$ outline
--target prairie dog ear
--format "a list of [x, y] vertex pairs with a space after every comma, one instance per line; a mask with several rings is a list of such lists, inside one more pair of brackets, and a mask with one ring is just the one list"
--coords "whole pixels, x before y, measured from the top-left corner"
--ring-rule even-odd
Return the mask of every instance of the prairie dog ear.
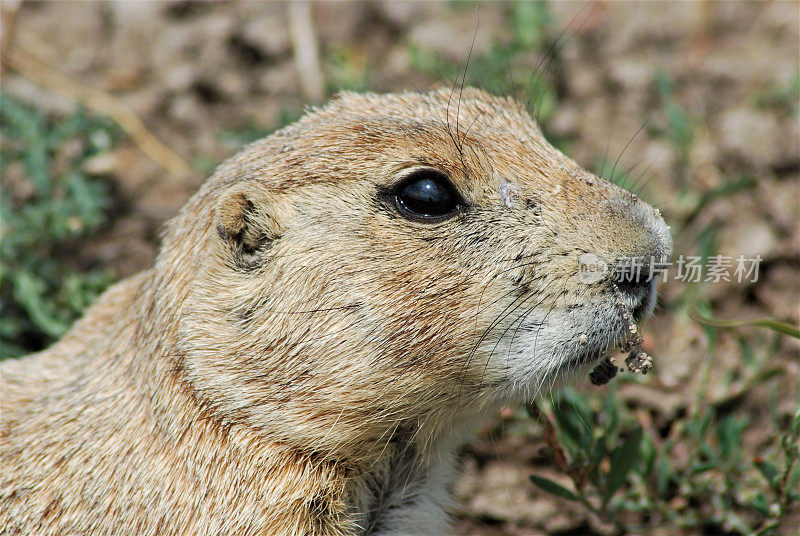
[[262, 186], [251, 182], [243, 182], [235, 185], [225, 191], [218, 202], [215, 215], [217, 232], [222, 242], [231, 249], [236, 262], [251, 265], [258, 260], [259, 254], [268, 248], [272, 241], [280, 236], [282, 229], [275, 217], [272, 204]]

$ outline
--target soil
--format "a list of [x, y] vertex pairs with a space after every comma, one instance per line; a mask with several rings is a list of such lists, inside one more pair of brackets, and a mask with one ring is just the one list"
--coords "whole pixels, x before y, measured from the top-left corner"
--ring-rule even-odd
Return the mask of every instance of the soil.
[[[796, 80], [800, 58], [800, 26], [797, 2], [647, 2], [551, 3], [552, 25], [560, 33], [558, 69], [552, 74], [560, 102], [547, 130], [567, 143], [570, 155], [591, 170], [604, 155], [640, 182], [635, 189], [662, 212], [675, 231], [676, 255], [698, 255], [701, 231], [714, 228], [718, 255], [762, 257], [757, 282], [724, 281], [697, 286], [718, 319], [774, 317], [797, 326], [800, 322], [800, 140]], [[214, 167], [256, 134], [269, 132], [312, 101], [304, 95], [304, 75], [296, 66], [285, 4], [248, 2], [23, 2], [15, 18], [13, 42], [69, 78], [112, 95], [136, 114], [156, 137], [192, 165], [194, 172], [175, 178], [128, 140], [87, 170], [112, 180], [118, 203], [108, 228], [77, 254], [88, 263], [112, 267], [121, 278], [147, 267], [156, 255], [159, 231]], [[423, 2], [325, 2], [312, 5], [313, 22], [327, 88], [361, 84], [378, 91], [426, 88], [452, 82], [414, 68], [413, 50], [425, 50], [461, 65], [509, 38], [507, 3], [462, 4]], [[609, 530], [574, 504], [544, 494], [527, 479], [533, 472], [565, 483], [565, 478], [537, 454], [543, 446], [536, 424], [509, 408], [465, 450], [463, 476], [456, 486], [458, 533], [479, 535], [604, 534]], [[706, 330], [678, 310], [688, 294], [686, 283], [670, 279], [663, 287], [662, 308], [644, 328], [644, 350], [654, 356], [655, 366], [645, 381], [619, 382], [619, 393], [630, 406], [644, 408], [668, 421], [692, 406], [701, 381], [700, 364], [710, 358], [709, 397], [725, 398], [729, 384], [722, 379], [741, 368], [735, 332], [721, 331], [712, 349]], [[791, 414], [797, 406], [800, 345], [786, 336], [768, 357], [782, 374], [770, 384], [780, 415]], [[56, 115], [71, 112], [77, 104], [70, 97], [9, 70], [3, 73], [2, 89]], [[736, 403], [755, 431], [766, 421], [767, 387], [745, 393]], [[693, 134], [689, 143], [670, 142], [671, 106], [684, 111]], [[761, 356], [772, 337], [753, 328], [743, 329]], [[745, 177], [750, 187], [719, 196], [719, 187]], [[755, 456], [764, 438], [746, 433], [746, 451]], [[665, 97], [657, 82], [665, 72], [675, 88]], [[533, 70], [538, 57], [532, 53], [523, 63]], [[3, 2], [4, 11], [17, 3]]]

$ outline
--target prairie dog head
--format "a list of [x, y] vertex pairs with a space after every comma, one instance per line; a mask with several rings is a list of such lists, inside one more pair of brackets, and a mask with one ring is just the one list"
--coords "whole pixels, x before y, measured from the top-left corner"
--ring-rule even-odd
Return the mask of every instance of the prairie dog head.
[[202, 400], [225, 421], [243, 423], [280, 441], [314, 446], [320, 451], [348, 455], [379, 447], [398, 427], [451, 426], [459, 414], [494, 409], [498, 404], [529, 398], [577, 373], [586, 374], [608, 348], [623, 341], [630, 325], [621, 318], [620, 305], [637, 319], [649, 314], [655, 301], [655, 278], [615, 286], [614, 273], [622, 258], [660, 259], [671, 254], [671, 237], [658, 212], [630, 193], [586, 171], [550, 145], [522, 106], [471, 88], [460, 95], [445, 91], [383, 95], [344, 94], [296, 123], [254, 144], [222, 166], [172, 223], [155, 270], [163, 284], [182, 288], [171, 305], [185, 380]]

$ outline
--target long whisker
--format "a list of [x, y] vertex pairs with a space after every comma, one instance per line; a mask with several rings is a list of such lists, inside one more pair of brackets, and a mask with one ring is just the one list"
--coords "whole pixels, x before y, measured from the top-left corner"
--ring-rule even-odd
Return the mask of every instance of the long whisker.
[[617, 158], [612, 169], [610, 181], [613, 182], [614, 173], [616, 169], [618, 163], [628, 148], [637, 136], [646, 125], [649, 121], [651, 116], [648, 116], [642, 124], [626, 144], [620, 154]]

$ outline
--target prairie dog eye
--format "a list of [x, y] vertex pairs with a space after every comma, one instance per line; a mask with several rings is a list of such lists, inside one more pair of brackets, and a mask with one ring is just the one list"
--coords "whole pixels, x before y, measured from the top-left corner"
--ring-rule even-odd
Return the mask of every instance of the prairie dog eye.
[[413, 172], [400, 183], [396, 190], [394, 198], [398, 211], [406, 218], [418, 221], [438, 222], [456, 215], [462, 202], [461, 198], [446, 175], [439, 171], [432, 169], [421, 169]]

